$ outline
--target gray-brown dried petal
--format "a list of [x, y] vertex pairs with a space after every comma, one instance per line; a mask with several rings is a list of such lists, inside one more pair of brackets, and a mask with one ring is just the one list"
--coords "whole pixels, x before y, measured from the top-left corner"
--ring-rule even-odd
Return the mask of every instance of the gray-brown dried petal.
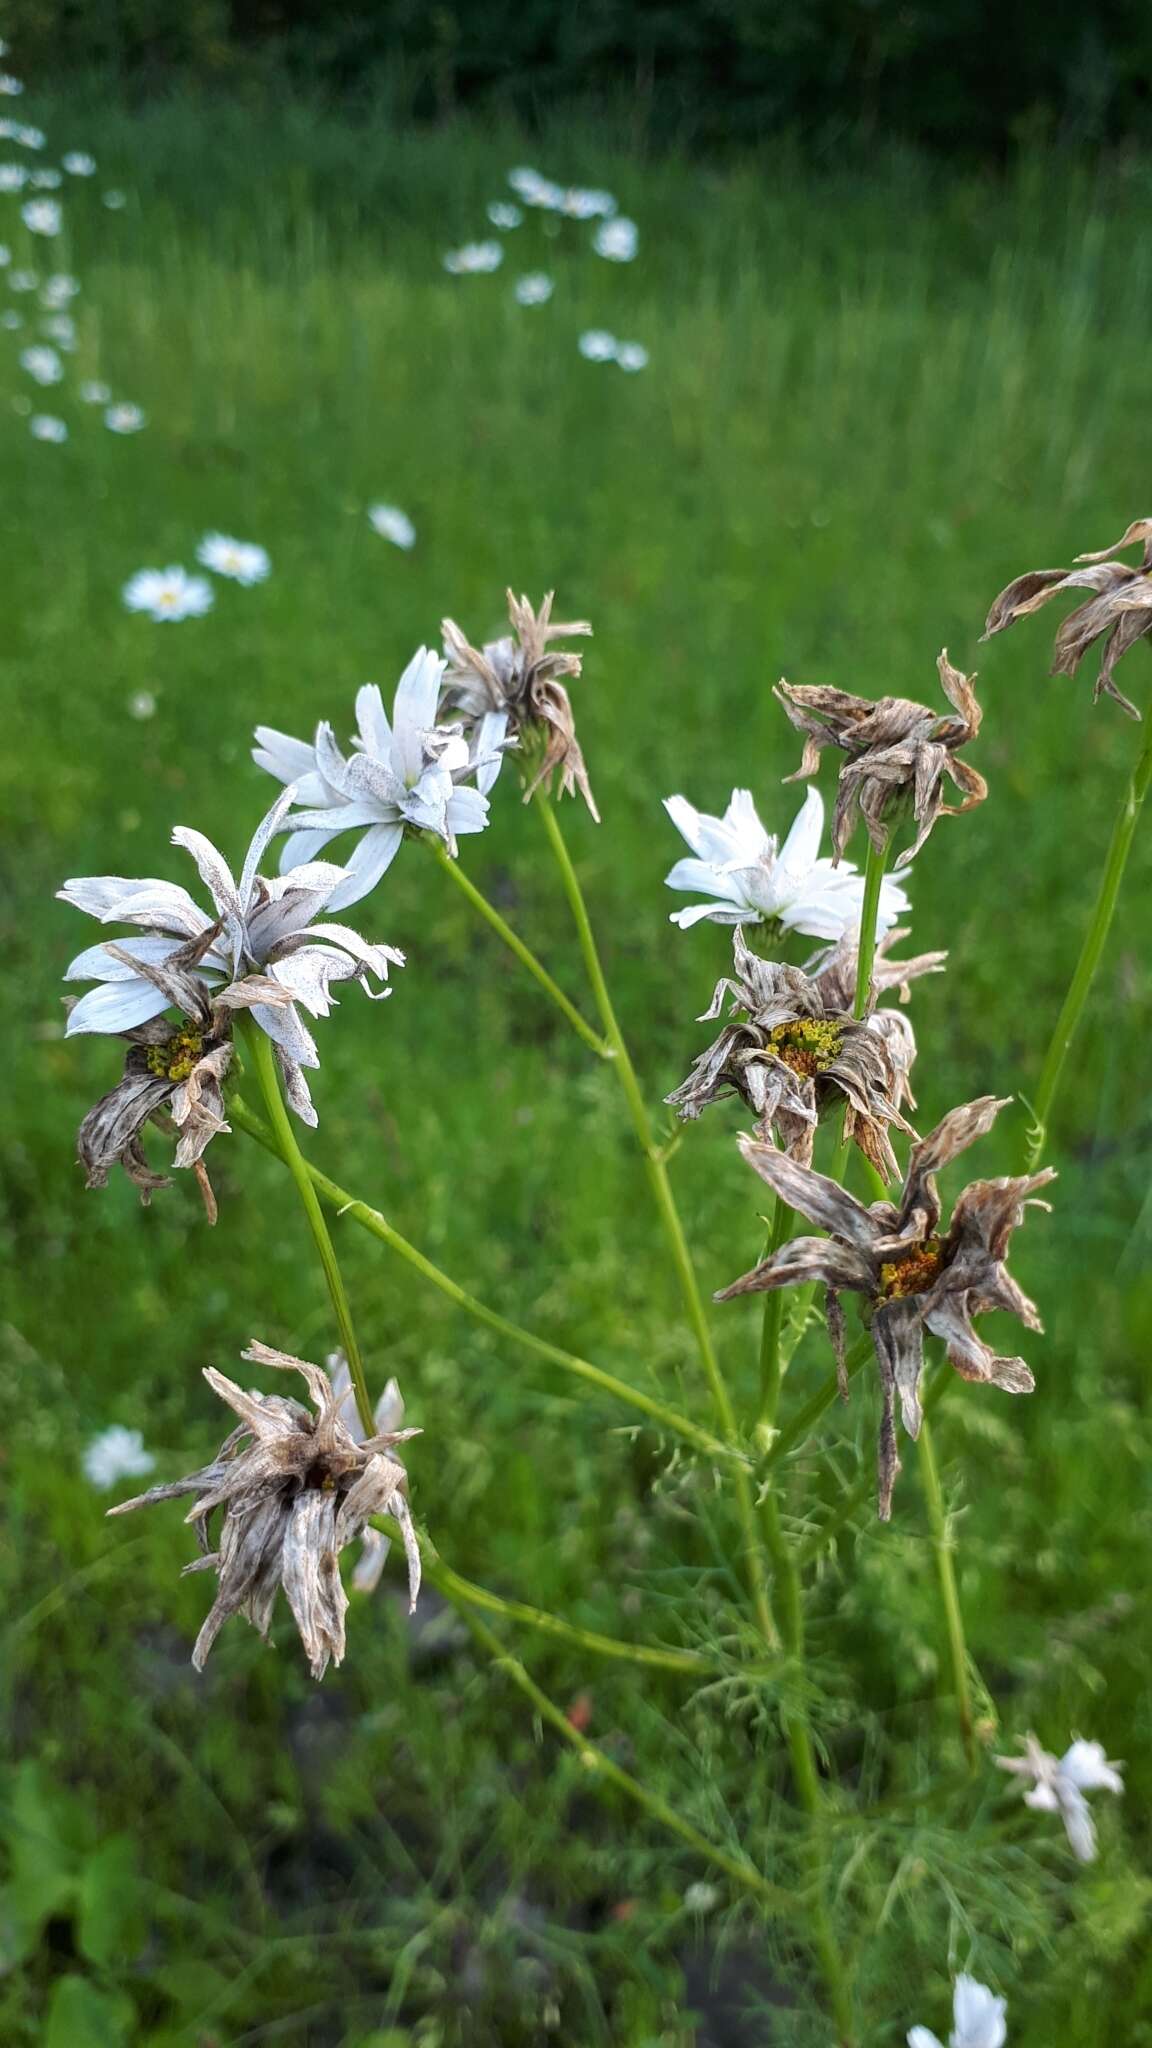
[[539, 758], [524, 794], [527, 802], [541, 784], [550, 788], [555, 777], [562, 795], [580, 792], [594, 818], [599, 819], [576, 731], [565, 680], [580, 676], [583, 659], [577, 654], [552, 648], [551, 642], [593, 632], [588, 621], [552, 622], [553, 593], [547, 593], [538, 611], [523, 597], [506, 592], [513, 636], [475, 648], [451, 618], [441, 622], [449, 665], [443, 683], [442, 709], [457, 709], [473, 720], [495, 710], [506, 714], [513, 733], [538, 744]]
[[[984, 638], [990, 638], [1065, 592], [1087, 590], [1092, 594], [1063, 620], [1055, 636], [1050, 674], [1072, 676], [1090, 647], [1102, 641], [1101, 665], [1093, 692], [1094, 702], [1104, 693], [1112, 697], [1128, 715], [1138, 720], [1142, 714], [1118, 688], [1113, 674], [1117, 663], [1135, 642], [1152, 634], [1152, 520], [1142, 519], [1134, 521], [1112, 548], [1083, 554], [1075, 560], [1084, 567], [1031, 571], [1014, 579], [994, 600], [985, 623]], [[1141, 545], [1141, 562], [1137, 568], [1109, 558], [1112, 554], [1133, 545]]]

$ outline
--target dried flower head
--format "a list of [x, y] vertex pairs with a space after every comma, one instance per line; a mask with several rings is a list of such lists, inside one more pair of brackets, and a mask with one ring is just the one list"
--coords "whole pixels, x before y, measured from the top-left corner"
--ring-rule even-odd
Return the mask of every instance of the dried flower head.
[[[991, 638], [1019, 619], [1037, 611], [1053, 597], [1068, 591], [1086, 590], [1093, 594], [1064, 619], [1055, 637], [1050, 674], [1073, 676], [1084, 654], [1095, 642], [1103, 640], [1101, 664], [1092, 699], [1108, 693], [1134, 720], [1142, 715], [1115, 685], [1114, 670], [1120, 658], [1139, 640], [1152, 632], [1152, 518], [1133, 521], [1119, 540], [1102, 550], [1077, 556], [1074, 562], [1087, 566], [1033, 571], [1016, 578], [995, 599], [987, 618], [983, 638]], [[1142, 550], [1139, 568], [1110, 559], [1116, 551], [1139, 544]]]
[[998, 1767], [1032, 1782], [1024, 1794], [1025, 1804], [1036, 1810], [1060, 1813], [1070, 1845], [1078, 1859], [1087, 1863], [1096, 1857], [1096, 1828], [1084, 1794], [1088, 1790], [1105, 1789], [1119, 1796], [1124, 1790], [1120, 1763], [1108, 1760], [1101, 1743], [1075, 1739], [1061, 1759], [1046, 1751], [1030, 1731], [1022, 1740], [1023, 1756], [1015, 1757], [996, 1756]]
[[529, 751], [535, 748], [525, 802], [541, 784], [550, 788], [555, 773], [562, 794], [581, 793], [593, 817], [599, 821], [575, 727], [565, 680], [581, 675], [582, 656], [550, 649], [550, 642], [593, 632], [587, 621], [552, 624], [553, 593], [549, 592], [536, 613], [527, 599], [507, 592], [512, 635], [475, 649], [451, 618], [441, 622], [448, 667], [444, 678], [442, 706], [461, 711], [468, 719], [485, 721], [487, 748], [499, 748], [509, 733]]
[[[794, 727], [806, 737], [801, 765], [791, 782], [816, 774], [824, 747], [837, 747], [848, 757], [840, 771], [832, 834], [834, 856], [838, 862], [852, 832], [854, 809], [863, 817], [872, 845], [883, 851], [894, 819], [907, 804], [917, 826], [915, 842], [901, 860], [911, 860], [921, 848], [940, 815], [959, 815], [985, 800], [988, 785], [957, 751], [977, 737], [983, 715], [972, 688], [973, 678], [953, 668], [944, 649], [936, 661], [941, 685], [957, 715], [941, 714], [909, 700], [889, 697], [873, 701], [827, 686], [794, 686], [782, 680], [775, 691]], [[954, 806], [943, 802], [946, 774], [961, 793], [962, 801]]]
[[[323, 1369], [254, 1341], [242, 1355], [247, 1362], [302, 1374], [316, 1410], [314, 1415], [293, 1398], [248, 1393], [211, 1367], [203, 1376], [241, 1419], [209, 1465], [181, 1480], [154, 1487], [108, 1511], [114, 1515], [189, 1494], [197, 1496], [185, 1520], [194, 1526], [203, 1554], [185, 1572], [216, 1571], [218, 1595], [193, 1647], [192, 1664], [201, 1671], [224, 1622], [234, 1613], [242, 1613], [266, 1639], [280, 1586], [286, 1594], [314, 1679], [322, 1678], [330, 1661], [339, 1666], [344, 1654], [347, 1601], [339, 1571], [339, 1553], [362, 1532], [371, 1515], [390, 1514], [400, 1527], [408, 1562], [411, 1611], [420, 1585], [420, 1551], [407, 1500], [407, 1474], [392, 1447], [421, 1432], [388, 1429], [361, 1443], [341, 1416], [341, 1400]], [[217, 1509], [223, 1510], [214, 1549], [211, 1545], [210, 1522]]]
[[748, 948], [742, 928], [736, 927], [732, 975], [721, 978], [701, 1022], [720, 1017], [730, 996], [728, 1021], [710, 1047], [700, 1054], [686, 1080], [665, 1099], [686, 1119], [697, 1118], [705, 1107], [734, 1093], [756, 1114], [758, 1135], [769, 1141], [774, 1130], [790, 1158], [806, 1166], [811, 1162], [819, 1116], [835, 1104], [846, 1107], [846, 1129], [879, 1173], [891, 1181], [899, 1172], [887, 1133], [889, 1125], [910, 1132], [899, 1106], [906, 1071], [902, 1044], [894, 1059], [886, 1032], [871, 1029], [871, 1020], [857, 1020], [847, 1011], [828, 1008], [819, 983], [797, 968], [761, 959]]
[[[948, 956], [946, 951], [930, 952], [904, 960], [893, 960], [889, 956], [893, 948], [909, 936], [909, 927], [900, 927], [884, 932], [877, 940], [870, 981], [870, 1005], [882, 995], [896, 988], [901, 1004], [910, 1002], [912, 981], [944, 969]], [[805, 972], [819, 983], [826, 1005], [830, 1008], [849, 1009], [854, 1001], [858, 963], [858, 934], [847, 930], [836, 943], [813, 956], [805, 965]]]
[[898, 1394], [904, 1427], [914, 1439], [920, 1431], [925, 1329], [943, 1340], [949, 1362], [963, 1378], [1021, 1394], [1034, 1390], [1033, 1374], [1020, 1357], [999, 1357], [974, 1332], [972, 1315], [1001, 1308], [1017, 1315], [1030, 1330], [1043, 1329], [1037, 1310], [1008, 1274], [1005, 1263], [1011, 1237], [1039, 1189], [1056, 1177], [1050, 1168], [1030, 1176], [973, 1182], [957, 1197], [947, 1231], [941, 1234], [936, 1175], [991, 1126], [1007, 1100], [986, 1096], [952, 1110], [912, 1151], [899, 1203], [879, 1201], [866, 1208], [835, 1182], [757, 1140], [742, 1136], [740, 1146], [749, 1164], [783, 1200], [829, 1235], [794, 1238], [714, 1298], [721, 1299], [814, 1281], [824, 1284], [829, 1328], [841, 1373], [844, 1367], [843, 1290], [862, 1294], [880, 1373], [883, 1407], [878, 1457], [880, 1518], [888, 1520], [898, 1463], [894, 1417]]

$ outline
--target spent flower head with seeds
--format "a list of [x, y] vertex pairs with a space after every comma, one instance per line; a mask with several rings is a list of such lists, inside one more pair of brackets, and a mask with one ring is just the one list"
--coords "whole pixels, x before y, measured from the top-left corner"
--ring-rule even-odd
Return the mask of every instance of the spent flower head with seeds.
[[[783, 843], [765, 830], [748, 789], [735, 789], [723, 817], [698, 812], [681, 794], [663, 800], [670, 819], [692, 850], [692, 857], [678, 860], [665, 878], [666, 887], [712, 898], [670, 913], [670, 921], [685, 929], [704, 919], [727, 924], [778, 921], [782, 929], [830, 940], [858, 934], [865, 885], [850, 862], [838, 865], [818, 853], [824, 825], [824, 804], [817, 790], [810, 790]], [[883, 931], [909, 908], [900, 873], [884, 879], [879, 903], [878, 931]]]
[[888, 1520], [898, 1464], [894, 1415], [898, 1396], [905, 1430], [914, 1438], [920, 1433], [925, 1330], [943, 1340], [949, 1362], [963, 1378], [1019, 1394], [1034, 1391], [1033, 1375], [1022, 1358], [998, 1356], [974, 1331], [972, 1315], [996, 1308], [1013, 1313], [1032, 1331], [1042, 1330], [1039, 1313], [1008, 1273], [1005, 1263], [1012, 1235], [1054, 1171], [971, 1183], [956, 1199], [947, 1231], [942, 1231], [936, 1175], [991, 1127], [1007, 1100], [986, 1096], [956, 1108], [913, 1147], [899, 1201], [863, 1205], [839, 1185], [753, 1137], [739, 1139], [744, 1157], [777, 1196], [828, 1235], [794, 1238], [715, 1297], [718, 1301], [813, 1281], [824, 1285], [828, 1323], [844, 1391], [844, 1322], [840, 1295], [847, 1290], [862, 1295], [880, 1375], [883, 1409], [878, 1453], [879, 1515]]
[[1025, 1803], [1034, 1810], [1060, 1813], [1071, 1849], [1080, 1862], [1095, 1861], [1097, 1850], [1096, 1827], [1084, 1793], [1093, 1790], [1106, 1790], [1120, 1796], [1123, 1792], [1122, 1765], [1108, 1759], [1101, 1743], [1076, 1739], [1060, 1759], [1044, 1749], [1031, 1731], [1022, 1740], [1023, 1753], [1020, 1757], [999, 1756], [994, 1759], [998, 1767], [1031, 1783], [1024, 1793]]
[[[1006, 2001], [969, 1975], [962, 1974], [955, 1980], [953, 2000], [953, 2028], [949, 2036], [948, 2048], [1003, 2048], [1007, 2038]], [[906, 2036], [908, 2048], [943, 2048], [938, 2038], [930, 2029], [915, 2025]]]
[[[1102, 550], [1075, 556], [1075, 567], [1030, 571], [1012, 581], [995, 599], [987, 617], [983, 639], [990, 639], [1018, 620], [1037, 611], [1052, 598], [1072, 591], [1088, 591], [1091, 595], [1064, 619], [1055, 637], [1050, 675], [1073, 676], [1088, 648], [1102, 641], [1100, 670], [1093, 691], [1093, 701], [1107, 693], [1135, 720], [1142, 715], [1115, 684], [1114, 671], [1119, 660], [1137, 641], [1152, 634], [1152, 518], [1134, 520], [1119, 540]], [[1122, 549], [1139, 545], [1142, 559], [1137, 567], [1110, 558]]]
[[562, 795], [579, 791], [594, 819], [599, 821], [575, 727], [566, 681], [582, 674], [582, 656], [573, 652], [552, 649], [551, 642], [593, 632], [588, 621], [552, 623], [553, 592], [547, 593], [536, 612], [526, 598], [507, 591], [507, 601], [513, 634], [475, 648], [450, 617], [441, 622], [447, 666], [443, 683], [442, 708], [462, 714], [482, 737], [484, 749], [496, 756], [492, 772], [480, 786], [490, 788], [499, 770], [502, 749], [510, 738], [524, 755], [528, 774], [525, 802], [540, 785], [550, 788], [555, 777]]
[[[114, 1515], [189, 1494], [196, 1496], [185, 1520], [194, 1527], [203, 1555], [185, 1570], [217, 1572], [217, 1597], [193, 1647], [192, 1664], [201, 1671], [225, 1620], [239, 1612], [267, 1638], [279, 1589], [285, 1593], [314, 1678], [321, 1680], [330, 1662], [340, 1665], [344, 1655], [347, 1599], [340, 1576], [339, 1555], [375, 1515], [391, 1515], [400, 1527], [408, 1562], [410, 1611], [415, 1607], [420, 1581], [420, 1552], [407, 1500], [407, 1474], [393, 1447], [421, 1432], [417, 1430], [386, 1430], [360, 1441], [341, 1417], [341, 1401], [323, 1369], [254, 1341], [242, 1355], [247, 1362], [302, 1375], [316, 1413], [291, 1398], [247, 1392], [213, 1368], [204, 1370], [209, 1385], [236, 1413], [240, 1421], [208, 1465], [183, 1479], [156, 1487], [108, 1511]], [[219, 1509], [222, 1517], [213, 1548], [210, 1519]]]
[[885, 1180], [896, 1180], [899, 1171], [887, 1133], [890, 1126], [911, 1133], [899, 1107], [908, 1068], [890, 1054], [888, 1038], [848, 1012], [828, 1008], [819, 984], [800, 969], [762, 959], [748, 948], [742, 928], [736, 927], [732, 974], [720, 979], [701, 1021], [719, 1018], [730, 996], [728, 1020], [711, 1046], [700, 1054], [686, 1080], [665, 1099], [685, 1119], [697, 1118], [705, 1107], [734, 1093], [756, 1116], [758, 1134], [769, 1142], [774, 1132], [792, 1159], [810, 1165], [819, 1118], [837, 1105], [846, 1111], [845, 1130]]
[[286, 822], [291, 834], [282, 857], [284, 865], [311, 859], [335, 838], [354, 830], [362, 834], [330, 903], [332, 908], [347, 908], [374, 889], [395, 858], [406, 829], [431, 832], [455, 855], [457, 836], [483, 831], [488, 819], [488, 801], [479, 789], [462, 786], [476, 776], [479, 762], [460, 726], [438, 726], [436, 720], [445, 662], [432, 651], [421, 647], [405, 669], [396, 688], [390, 722], [377, 684], [365, 684], [356, 695], [357, 730], [349, 757], [340, 750], [330, 724], [321, 721], [312, 746], [269, 727], [257, 727], [253, 760], [283, 781], [296, 783], [296, 801], [306, 804]]
[[[936, 660], [941, 686], [957, 715], [942, 714], [910, 700], [888, 697], [874, 701], [828, 686], [795, 686], [782, 679], [775, 692], [793, 726], [806, 737], [801, 766], [787, 781], [806, 779], [818, 771], [822, 749], [833, 746], [848, 756], [840, 771], [832, 834], [834, 857], [839, 862], [852, 831], [856, 810], [862, 816], [873, 846], [880, 852], [887, 846], [893, 822], [908, 807], [917, 827], [913, 845], [900, 858], [908, 862], [919, 852], [939, 816], [960, 815], [983, 801], [988, 792], [984, 779], [957, 751], [978, 736], [983, 715], [972, 688], [973, 678], [953, 668], [944, 649]], [[959, 805], [944, 804], [944, 777], [948, 775], [962, 795]]]

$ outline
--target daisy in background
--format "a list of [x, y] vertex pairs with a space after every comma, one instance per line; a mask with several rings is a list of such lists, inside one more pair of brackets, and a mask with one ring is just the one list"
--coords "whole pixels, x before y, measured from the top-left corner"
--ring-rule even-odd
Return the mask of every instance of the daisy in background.
[[82, 1465], [85, 1475], [93, 1486], [102, 1491], [109, 1490], [123, 1479], [144, 1476], [155, 1468], [155, 1457], [145, 1449], [141, 1431], [114, 1424], [91, 1439], [83, 1454]]
[[1024, 1793], [1025, 1804], [1035, 1810], [1060, 1813], [1073, 1854], [1083, 1863], [1095, 1860], [1097, 1849], [1095, 1825], [1084, 1794], [1090, 1790], [1105, 1790], [1120, 1796], [1124, 1790], [1121, 1765], [1108, 1759], [1101, 1743], [1076, 1739], [1060, 1759], [1045, 1750], [1031, 1732], [1023, 1740], [1023, 1756], [994, 1758], [998, 1767], [1032, 1783]]
[[616, 338], [607, 330], [587, 330], [578, 338], [578, 348], [581, 355], [587, 360], [595, 362], [615, 361], [617, 345]]
[[[948, 2048], [1003, 2048], [1007, 2038], [1006, 2001], [968, 1975], [962, 1974], [955, 1980], [953, 2006], [953, 2029], [949, 2036]], [[935, 2033], [923, 2026], [914, 2026], [907, 2034], [908, 2048], [944, 2048]]]
[[122, 190], [112, 189], [103, 194], [103, 204], [108, 210], [117, 211], [121, 210], [127, 205], [127, 196]]
[[397, 506], [379, 503], [368, 508], [367, 516], [375, 532], [403, 550], [409, 550], [414, 546], [417, 536], [416, 529], [410, 518]]
[[617, 343], [615, 351], [615, 360], [618, 366], [627, 372], [635, 373], [647, 366], [649, 361], [649, 354], [647, 349], [639, 343], [622, 341]]
[[258, 544], [240, 541], [216, 532], [210, 532], [204, 536], [197, 548], [197, 560], [208, 569], [248, 587], [266, 579], [271, 569], [270, 555]]
[[43, 308], [48, 311], [65, 311], [72, 298], [79, 294], [81, 287], [77, 279], [66, 273], [55, 273], [45, 281], [40, 302]]
[[11, 249], [6, 245], [0, 243], [0, 268], [8, 267], [11, 263], [12, 257]]
[[[722, 818], [699, 812], [680, 794], [665, 799], [665, 809], [693, 853], [677, 861], [664, 880], [668, 887], [712, 898], [670, 913], [670, 920], [685, 929], [704, 919], [731, 925], [778, 920], [783, 929], [831, 940], [858, 926], [863, 906], [864, 881], [851, 863], [834, 864], [818, 852], [824, 828], [824, 803], [817, 791], [810, 790], [783, 844], [763, 827], [749, 790], [736, 789]], [[878, 935], [887, 931], [910, 907], [898, 872], [882, 884], [877, 923]]]
[[520, 305], [528, 307], [544, 304], [552, 297], [554, 290], [553, 280], [546, 274], [541, 272], [532, 272], [524, 275], [517, 279], [514, 289], [515, 298]]
[[34, 438], [46, 442], [58, 444], [65, 442], [68, 438], [68, 429], [65, 422], [54, 416], [42, 415], [34, 415], [30, 421], [30, 430]]
[[49, 316], [40, 323], [41, 331], [56, 343], [57, 347], [68, 352], [73, 352], [77, 345], [77, 332], [75, 324], [71, 317], [65, 314]]
[[22, 81], [9, 74], [0, 74], [0, 96], [7, 97], [15, 97], [21, 95], [25, 89]]
[[104, 424], [110, 430], [121, 435], [128, 435], [142, 430], [147, 423], [145, 413], [135, 404], [121, 402], [108, 407], [104, 414]]
[[510, 231], [522, 224], [523, 216], [520, 208], [508, 202], [494, 201], [487, 206], [487, 216], [492, 225], [503, 231]]
[[38, 274], [30, 270], [18, 269], [10, 272], [8, 281], [11, 289], [19, 293], [26, 293], [36, 290], [39, 284]]
[[206, 613], [213, 605], [213, 590], [206, 578], [190, 575], [181, 565], [172, 565], [165, 569], [144, 569], [137, 572], [123, 587], [123, 602], [130, 611], [146, 613], [156, 621], [177, 621]]
[[19, 360], [21, 368], [40, 386], [47, 386], [60, 382], [64, 375], [64, 366], [55, 349], [46, 345], [35, 345], [22, 350]]
[[494, 272], [504, 260], [504, 249], [502, 244], [494, 240], [484, 240], [463, 245], [458, 249], [444, 253], [442, 260], [443, 266], [451, 275], [480, 274]]
[[82, 401], [89, 404], [104, 405], [108, 402], [111, 396], [110, 387], [99, 380], [86, 380], [79, 386], [79, 395]]
[[16, 163], [0, 164], [0, 193], [12, 193], [21, 190], [27, 183], [29, 174], [26, 166]]
[[11, 132], [14, 139], [23, 146], [33, 150], [39, 150], [45, 146], [46, 138], [44, 132], [34, 127], [28, 126], [14, 126]]
[[29, 232], [46, 237], [54, 237], [60, 232], [63, 216], [60, 202], [48, 199], [28, 200], [21, 208], [21, 219]]
[[0, 328], [10, 331], [15, 331], [21, 328], [24, 324], [22, 315], [14, 310], [8, 310], [0, 314]]
[[53, 168], [44, 168], [32, 172], [29, 181], [32, 188], [51, 191], [60, 189], [63, 183], [63, 176], [61, 172]]
[[624, 263], [634, 260], [638, 251], [639, 231], [635, 222], [623, 216], [618, 216], [604, 221], [595, 232], [592, 245], [596, 253], [607, 260]]
[[89, 153], [73, 150], [62, 157], [62, 167], [69, 175], [84, 177], [92, 176], [97, 168], [96, 160]]

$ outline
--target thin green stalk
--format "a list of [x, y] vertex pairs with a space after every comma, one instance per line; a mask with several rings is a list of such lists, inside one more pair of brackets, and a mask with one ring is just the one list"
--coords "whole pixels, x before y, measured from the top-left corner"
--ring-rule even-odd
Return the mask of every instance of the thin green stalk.
[[[775, 1436], [764, 1463], [770, 1467], [783, 1458], [800, 1441], [806, 1436], [836, 1399], [839, 1392], [839, 1376], [833, 1371], [791, 1419]], [[865, 1335], [848, 1355], [845, 1364], [845, 1375], [850, 1382], [874, 1354], [871, 1336]]]
[[[877, 942], [877, 922], [889, 842], [887, 835], [879, 849], [868, 841], [858, 945], [857, 968], [852, 1014], [858, 1020], [867, 1012]], [[843, 1185], [852, 1141], [843, 1133], [829, 1171], [829, 1177]], [[847, 1127], [847, 1109], [843, 1123]]]
[[967, 1645], [953, 1558], [953, 1543], [935, 1455], [931, 1425], [924, 1416], [918, 1441], [919, 1462], [941, 1597], [945, 1616], [950, 1666], [962, 1741], [970, 1768], [975, 1766], [977, 1753], [975, 1741]]
[[599, 1058], [613, 1058], [613, 1050], [592, 1028], [531, 950], [449, 854], [442, 841], [429, 835], [426, 842], [431, 846], [440, 865], [451, 877], [468, 901], [560, 1010], [579, 1037]]
[[[602, 1027], [614, 1054], [614, 1065], [644, 1161], [652, 1193], [674, 1264], [722, 1434], [730, 1440], [736, 1436], [734, 1409], [719, 1363], [663, 1153], [656, 1143], [637, 1076], [612, 1003], [585, 901], [550, 795], [541, 787], [534, 800], [559, 869]], [[771, 1611], [750, 1483], [746, 1471], [736, 1468], [734, 1488], [745, 1548], [745, 1565], [758, 1625], [770, 1645], [778, 1640]]]
[[1128, 779], [1115, 822], [1096, 901], [1083, 946], [1044, 1061], [1032, 1108], [1034, 1121], [1026, 1139], [1025, 1171], [1033, 1171], [1046, 1145], [1049, 1126], [1068, 1056], [1094, 982], [1117, 906], [1122, 881], [1142, 809], [1152, 780], [1152, 720], [1148, 722], [1144, 747]]
[[[760, 1378], [759, 1435], [766, 1445], [770, 1444], [775, 1426], [782, 1380], [781, 1338], [785, 1290], [777, 1287], [765, 1295], [760, 1352]], [[794, 1213], [778, 1194], [774, 1202], [771, 1224], [762, 1259], [767, 1260], [780, 1249], [793, 1230]]]
[[619, 1790], [662, 1826], [675, 1833], [700, 1855], [758, 1898], [775, 1913], [795, 1918], [805, 1917], [805, 1902], [765, 1878], [750, 1861], [710, 1841], [666, 1801], [628, 1773], [572, 1725], [565, 1713], [533, 1680], [523, 1665], [508, 1653], [497, 1635], [474, 1614], [466, 1618], [474, 1637], [531, 1702], [537, 1713], [577, 1752], [590, 1773]]
[[373, 1405], [368, 1392], [363, 1363], [340, 1268], [308, 1164], [300, 1150], [281, 1089], [280, 1078], [271, 1041], [251, 1019], [238, 1012], [235, 1026], [261, 1087], [277, 1151], [292, 1176], [315, 1243], [329, 1291], [342, 1346], [346, 1356], [361, 1424], [369, 1435], [374, 1434]]
[[[338, 1216], [350, 1218], [409, 1263], [445, 1295], [479, 1321], [516, 1344], [616, 1398], [708, 1457], [726, 1460], [740, 1460], [740, 1452], [688, 1418], [604, 1370], [521, 1327], [484, 1304], [448, 1276], [389, 1224], [381, 1213], [356, 1198], [307, 1161], [302, 1164], [312, 1189]], [[275, 1134], [237, 1093], [229, 1096], [229, 1120], [278, 1157], [284, 1157]]]

